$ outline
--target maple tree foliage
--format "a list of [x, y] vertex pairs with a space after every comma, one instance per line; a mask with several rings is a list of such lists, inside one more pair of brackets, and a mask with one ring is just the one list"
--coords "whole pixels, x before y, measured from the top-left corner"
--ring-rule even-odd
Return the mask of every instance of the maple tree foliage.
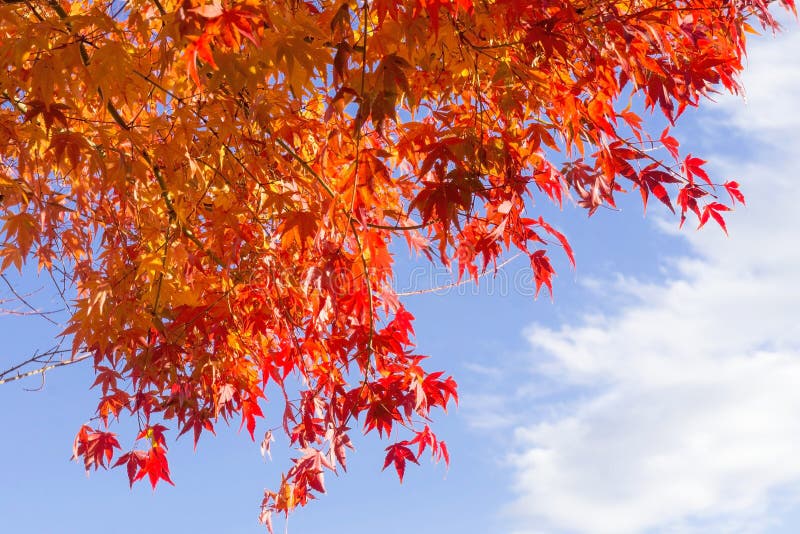
[[[273, 512], [288, 513], [324, 490], [324, 474], [345, 468], [351, 427], [391, 439], [383, 467], [393, 466], [402, 480], [407, 462], [417, 463], [426, 451], [447, 462], [447, 447], [428, 426], [431, 412], [458, 399], [453, 378], [427, 369], [412, 345], [412, 317], [392, 288], [393, 259], [388, 247], [394, 239], [474, 280], [505, 253], [516, 250], [529, 258], [537, 289], [551, 289], [553, 248], [575, 261], [566, 238], [536, 213], [534, 202], [574, 200], [590, 214], [625, 191], [638, 191], [645, 206], [654, 198], [681, 217], [724, 225], [723, 213], [745, 200], [736, 182], [714, 183], [697, 156], [682, 153], [670, 129], [685, 110], [718, 89], [738, 93], [747, 33], [779, 28], [765, 0], [180, 0], [1, 0], [0, 11], [0, 218], [0, 271], [31, 265], [68, 274], [77, 294], [64, 336], [73, 340], [73, 352], [92, 355], [99, 401], [96, 416], [78, 431], [73, 454], [89, 469], [125, 466], [131, 484], [142, 479], [170, 482], [166, 436], [189, 433], [195, 441], [223, 421], [239, 421], [254, 440], [269, 386], [277, 393], [282, 416], [269, 419], [261, 450], [268, 452], [273, 430], [283, 429], [297, 453], [277, 488], [264, 494], [261, 519], [269, 526]], [[135, 418], [141, 430], [133, 443], [121, 442], [111, 428], [123, 415]], [[644, 129], [642, 112], [664, 115], [670, 126], [658, 134]], [[793, 0], [780, 0], [792, 12]]]

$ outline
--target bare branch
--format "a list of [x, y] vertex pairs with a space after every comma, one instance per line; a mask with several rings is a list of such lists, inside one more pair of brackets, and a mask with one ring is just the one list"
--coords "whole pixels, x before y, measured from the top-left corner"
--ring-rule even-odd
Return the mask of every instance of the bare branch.
[[41, 317], [54, 325], [58, 326], [58, 323], [51, 318], [46, 315], [53, 312], [42, 312], [36, 308], [26, 300], [24, 296], [19, 293], [13, 286], [4, 274], [0, 275], [0, 276], [10, 290], [19, 301], [24, 305], [31, 310], [31, 315], [37, 315]]
[[[418, 290], [405, 292], [401, 292], [396, 294], [398, 297], [403, 296], [408, 296], [417, 295], [435, 292], [460, 286], [466, 284], [476, 282], [476, 279], [470, 278], [466, 278], [452, 283], [440, 286]], [[492, 270], [487, 270], [480, 274], [477, 278], [481, 278], [493, 273], [497, 273], [497, 271], [521, 255], [521, 253], [518, 253], [504, 261], [498, 265]]]
[[[46, 352], [35, 355], [19, 364], [0, 372], [0, 385], [39, 374], [43, 374], [52, 369], [78, 363], [89, 358], [93, 353], [86, 352], [77, 354], [68, 359], [53, 361], [57, 355], [71, 352], [71, 350], [56, 347]], [[39, 365], [40, 367], [27, 371], [20, 370], [31, 365]]]

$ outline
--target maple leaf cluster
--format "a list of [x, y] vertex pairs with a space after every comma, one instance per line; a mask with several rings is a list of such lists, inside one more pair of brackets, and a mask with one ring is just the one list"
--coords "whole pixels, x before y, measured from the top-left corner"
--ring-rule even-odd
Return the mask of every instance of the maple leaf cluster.
[[[221, 421], [239, 420], [253, 440], [269, 387], [275, 389], [284, 406], [261, 445], [268, 452], [273, 430], [282, 428], [297, 453], [277, 490], [265, 492], [261, 519], [269, 525], [274, 512], [287, 513], [325, 490], [323, 474], [345, 466], [351, 425], [398, 440], [387, 448], [386, 461], [402, 479], [407, 461], [416, 463], [426, 449], [447, 462], [447, 447], [428, 427], [431, 411], [458, 399], [453, 378], [426, 370], [413, 345], [412, 318], [392, 288], [393, 259], [388, 245], [405, 238], [409, 247], [473, 280], [513, 249], [529, 257], [537, 289], [552, 289], [551, 247], [558, 247], [575, 263], [567, 238], [533, 211], [533, 200], [574, 201], [590, 214], [626, 190], [638, 190], [645, 205], [652, 196], [671, 210], [725, 226], [723, 213], [744, 199], [735, 181], [715, 185], [698, 157], [683, 154], [670, 129], [685, 110], [719, 89], [736, 93], [751, 22], [771, 31], [778, 27], [764, 0], [362, 0], [175, 1], [6, 0], [0, 4], [0, 271], [34, 262], [39, 269], [67, 273], [77, 295], [64, 336], [71, 336], [74, 350], [92, 353], [100, 401], [93, 423], [80, 428], [73, 453], [87, 468], [126, 466], [130, 480], [170, 481], [165, 426], [197, 440]], [[124, 447], [109, 428], [125, 414], [141, 426], [135, 442]], [[644, 129], [641, 111], [663, 115], [670, 125], [656, 137]]]

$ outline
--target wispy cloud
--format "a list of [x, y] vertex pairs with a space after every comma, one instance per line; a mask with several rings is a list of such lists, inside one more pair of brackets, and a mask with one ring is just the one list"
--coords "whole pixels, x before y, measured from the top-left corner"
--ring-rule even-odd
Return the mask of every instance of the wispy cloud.
[[759, 532], [769, 528], [765, 515], [786, 492], [800, 488], [800, 288], [800, 118], [797, 101], [800, 90], [800, 32], [753, 42], [747, 86], [748, 104], [722, 99], [719, 114], [738, 134], [766, 142], [744, 162], [720, 146], [717, 158], [720, 174], [740, 176], [747, 192], [748, 207], [729, 217], [730, 240], [713, 230], [683, 233], [693, 254], [673, 261], [671, 279], [661, 283], [641, 283], [621, 277], [613, 288], [629, 295], [629, 303], [613, 314], [596, 316], [554, 329], [534, 326], [526, 333], [538, 358], [545, 354], [549, 363], [536, 372], [584, 394], [547, 417], [536, 416], [536, 422], [515, 427], [515, 453], [510, 456], [517, 497], [509, 509], [519, 533], [565, 531], [623, 533], [650, 530]]

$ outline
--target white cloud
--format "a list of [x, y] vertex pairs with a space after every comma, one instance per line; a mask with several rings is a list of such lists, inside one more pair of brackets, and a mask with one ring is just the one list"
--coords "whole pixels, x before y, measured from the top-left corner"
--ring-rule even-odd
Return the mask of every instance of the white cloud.
[[745, 65], [747, 72], [745, 79], [745, 102], [751, 112], [742, 112], [740, 98], [722, 97], [719, 104], [731, 116], [731, 123], [746, 132], [752, 131], [767, 132], [776, 135], [795, 130], [797, 126], [797, 113], [787, 112], [787, 102], [791, 106], [797, 106], [797, 94], [796, 89], [800, 84], [800, 68], [797, 62], [797, 52], [800, 48], [800, 34], [797, 30], [797, 22], [786, 18], [786, 32], [777, 36], [767, 35], [749, 38], [748, 44], [750, 47]]
[[466, 419], [468, 426], [474, 430], [483, 431], [503, 429], [511, 427], [519, 423], [519, 418], [508, 410], [508, 398], [504, 395], [481, 393], [464, 395], [460, 402], [460, 408], [467, 414]]
[[721, 150], [716, 158], [722, 174], [737, 173], [746, 192], [749, 207], [728, 216], [731, 239], [724, 239], [716, 229], [682, 233], [692, 247], [692, 256], [674, 260], [671, 280], [651, 285], [621, 277], [613, 287], [628, 294], [630, 303], [611, 316], [594, 316], [556, 330], [535, 326], [527, 332], [538, 360], [545, 354], [550, 358], [537, 372], [585, 393], [566, 409], [515, 430], [517, 452], [510, 457], [518, 497], [509, 508], [519, 534], [559, 530], [598, 533], [666, 531], [761, 532], [774, 528], [778, 519], [766, 517], [786, 494], [800, 489], [800, 210], [800, 106], [796, 101], [800, 91], [800, 32], [751, 43], [750, 70], [745, 79], [749, 104], [721, 102], [730, 127], [742, 129], [742, 133], [780, 146], [750, 156], [748, 164]]

